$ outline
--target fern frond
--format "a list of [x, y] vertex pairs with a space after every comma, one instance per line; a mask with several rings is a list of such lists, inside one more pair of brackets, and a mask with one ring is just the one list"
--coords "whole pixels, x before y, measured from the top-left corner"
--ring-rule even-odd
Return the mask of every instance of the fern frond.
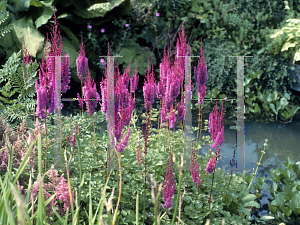
[[9, 58], [5, 64], [4, 63], [3, 69], [0, 69], [0, 83], [7, 80], [10, 80], [15, 73], [20, 64], [21, 59], [19, 58], [21, 55], [21, 50], [17, 53], [14, 52]]
[[13, 26], [13, 24], [8, 24], [10, 25], [3, 27], [5, 28], [1, 28], [0, 33], [1, 37], [0, 35], [0, 39], [2, 37], [4, 37], [4, 35], [12, 30]]
[[6, 9], [7, 5], [7, 1], [2, 1], [0, 4], [0, 11], [2, 14], [2, 11]]

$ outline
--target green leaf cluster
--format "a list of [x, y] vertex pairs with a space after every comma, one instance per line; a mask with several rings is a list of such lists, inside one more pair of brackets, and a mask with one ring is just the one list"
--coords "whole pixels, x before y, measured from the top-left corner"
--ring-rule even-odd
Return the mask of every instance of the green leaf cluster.
[[269, 209], [273, 217], [289, 224], [295, 224], [299, 221], [300, 207], [300, 197], [299, 193], [300, 189], [300, 183], [299, 179], [300, 173], [300, 162], [295, 163], [291, 162], [289, 156], [284, 164], [285, 168], [283, 169], [281, 164], [278, 169], [272, 169], [269, 171], [267, 171], [271, 176], [270, 180], [272, 181], [269, 191], [273, 198], [268, 204]]
[[25, 64], [20, 57], [21, 51], [17, 52], [19, 53], [14, 53], [7, 61], [3, 67], [0, 71], [0, 107], [3, 111], [3, 116], [9, 120], [10, 122], [14, 121], [19, 122], [25, 118], [28, 114], [32, 114], [37, 101], [34, 98], [36, 94], [35, 85], [35, 80], [37, 76], [38, 62], [28, 63], [26, 67]]

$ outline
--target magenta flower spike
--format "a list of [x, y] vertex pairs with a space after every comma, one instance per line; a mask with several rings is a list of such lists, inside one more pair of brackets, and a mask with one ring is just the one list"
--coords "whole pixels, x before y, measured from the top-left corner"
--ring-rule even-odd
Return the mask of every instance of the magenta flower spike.
[[211, 173], [215, 170], [216, 162], [216, 156], [212, 159], [210, 159], [205, 170], [207, 173]]
[[[93, 78], [92, 80], [90, 73], [88, 68], [88, 70], [87, 77], [85, 81], [85, 84], [83, 88], [83, 93], [85, 102], [87, 106], [87, 112], [91, 117], [95, 111], [95, 109], [97, 106], [98, 101], [100, 100], [100, 96], [98, 93], [96, 89], [96, 85], [94, 83]], [[93, 100], [90, 100], [91, 99]]]
[[80, 108], [82, 108], [84, 104], [83, 100], [81, 98], [79, 93], [77, 93], [77, 97], [79, 100], [79, 104]]
[[30, 56], [25, 45], [24, 36], [23, 39], [23, 61], [25, 64], [26, 67], [28, 63], [33, 63], [32, 57]]
[[163, 199], [165, 202], [162, 206], [166, 209], [170, 208], [172, 205], [172, 198], [174, 194], [176, 187], [176, 173], [173, 179], [172, 181], [172, 179], [174, 170], [173, 168], [173, 164], [171, 156], [171, 146], [170, 148], [170, 156], [168, 164], [168, 167], [165, 176], [165, 180], [164, 178], [162, 189], [163, 187]]
[[66, 93], [70, 88], [70, 86], [69, 85], [71, 76], [70, 75], [71, 73], [69, 67], [69, 55], [65, 55], [68, 57], [64, 57], [63, 62], [62, 71], [62, 75], [61, 80], [62, 78], [62, 85], [61, 89], [63, 93]]
[[218, 133], [218, 134], [214, 143], [210, 145], [212, 149], [216, 148], [217, 145], [220, 146], [223, 144], [224, 140], [224, 124], [221, 129]]
[[203, 100], [205, 97], [206, 86], [207, 78], [207, 67], [205, 63], [205, 59], [202, 46], [202, 38], [201, 40], [200, 59], [199, 59], [197, 67], [194, 67], [194, 74], [197, 86], [198, 96], [198, 103], [200, 103], [200, 98], [201, 100], [201, 105], [203, 102], [202, 98]]
[[211, 135], [213, 141], [217, 141], [216, 140], [219, 130], [220, 132], [223, 124], [223, 121], [222, 121], [224, 117], [223, 108], [223, 100], [222, 102], [222, 108], [219, 112], [218, 109], [217, 102], [212, 112], [209, 117], [209, 132]]
[[185, 106], [183, 101], [183, 97], [181, 103], [181, 105], [178, 101], [177, 107], [178, 113], [178, 117], [179, 121], [184, 121], [185, 111]]
[[47, 106], [47, 94], [45, 86], [40, 86], [39, 88], [38, 82], [39, 81], [35, 80], [35, 85], [37, 93], [37, 105], [36, 114], [39, 118], [44, 119], [46, 118], [45, 110], [45, 106]]
[[175, 128], [176, 118], [175, 114], [175, 110], [173, 108], [173, 104], [171, 107], [171, 115], [167, 116], [169, 117], [169, 121], [170, 129], [171, 129]]
[[79, 53], [79, 55], [76, 61], [77, 69], [77, 75], [80, 80], [82, 80], [84, 77], [87, 71], [88, 67], [88, 60], [85, 56], [85, 52], [82, 36], [81, 37], [81, 45]]
[[150, 108], [154, 101], [156, 96], [156, 86], [155, 79], [153, 71], [153, 64], [152, 66], [152, 70], [150, 74], [149, 63], [149, 59], [148, 61], [148, 70], [146, 74], [146, 76], [145, 83], [143, 88], [144, 96], [145, 106], [147, 111], [151, 109]]
[[[62, 52], [63, 46], [62, 39], [56, 18], [54, 5], [53, 7], [54, 9], [54, 23], [52, 27], [52, 31], [50, 34], [51, 38], [49, 41], [47, 33], [47, 37], [45, 54], [42, 58], [42, 62], [40, 64], [39, 78], [39, 82], [40, 86], [36, 83], [37, 94], [39, 99], [37, 103], [37, 111], [36, 113], [39, 118], [46, 118], [44, 107], [48, 107], [47, 112], [49, 113], [53, 113], [55, 108], [55, 56], [63, 56]], [[69, 60], [64, 58], [62, 67], [62, 89], [64, 93], [71, 87], [68, 86], [70, 82]], [[65, 58], [69, 58], [65, 56]]]
[[138, 82], [139, 82], [139, 78], [137, 66], [137, 62], [136, 61], [135, 75], [131, 78], [130, 79], [130, 92], [133, 93], [137, 90]]
[[129, 135], [130, 137], [131, 128], [129, 128], [129, 130], [122, 143], [119, 143], [118, 147], [118, 151], [119, 153], [123, 151], [124, 151], [124, 150], [128, 143]]

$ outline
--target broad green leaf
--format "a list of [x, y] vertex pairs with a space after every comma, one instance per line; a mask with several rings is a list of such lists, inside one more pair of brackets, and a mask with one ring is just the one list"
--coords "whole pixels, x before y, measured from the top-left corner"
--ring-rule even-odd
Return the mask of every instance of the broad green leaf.
[[21, 19], [16, 21], [14, 25], [14, 31], [16, 35], [17, 39], [17, 43], [20, 43], [21, 46], [23, 42], [22, 38], [24, 37], [25, 44], [29, 54], [34, 57], [36, 57], [37, 52], [41, 51], [43, 47], [44, 43], [44, 37], [34, 26], [33, 22], [31, 18], [24, 17]]
[[67, 38], [63, 37], [62, 39], [63, 43], [63, 50], [65, 50], [67, 55], [68, 53], [70, 57], [69, 59], [70, 61], [70, 68], [75, 68], [76, 66], [76, 60], [79, 54], [79, 51], [76, 50], [74, 46]]
[[43, 12], [40, 17], [36, 19], [35, 24], [36, 28], [38, 28], [43, 25], [47, 23], [52, 17], [53, 13], [53, 8], [51, 7], [43, 7]]
[[[80, 46], [80, 41], [74, 33], [68, 28], [60, 24], [59, 23], [59, 27], [64, 34], [63, 37], [65, 34], [70, 42], [71, 42], [75, 49], [76, 51], [76, 46]], [[79, 54], [79, 52], [77, 56], [76, 58], [77, 60], [77, 58]], [[77, 50], [79, 51], [79, 49]]]
[[245, 208], [241, 208], [240, 210], [239, 208], [239, 212], [243, 213], [247, 215], [247, 217], [251, 217], [249, 216], [251, 215], [249, 210]]
[[256, 199], [256, 196], [253, 194], [247, 194], [246, 196], [242, 198], [242, 202], [245, 202], [243, 203], [247, 202], [252, 201]]
[[17, 12], [24, 11], [28, 11], [30, 6], [30, 0], [9, 0], [9, 4], [12, 4], [15, 11]]
[[278, 110], [276, 110], [274, 104], [272, 103], [270, 103], [269, 106], [275, 114], [278, 114]]
[[251, 206], [258, 208], [260, 208], [260, 206], [257, 202], [253, 201], [248, 201], [250, 202], [247, 202], [243, 205], [245, 208]]
[[281, 98], [280, 101], [280, 105], [281, 109], [284, 109], [288, 104], [289, 103], [286, 98]]
[[300, 197], [298, 193], [295, 193], [292, 198], [290, 202], [290, 203], [287, 204], [297, 216], [300, 212]]
[[83, 18], [89, 18], [104, 17], [106, 13], [112, 10], [113, 8], [118, 6], [124, 2], [126, 0], [113, 0], [109, 2], [99, 3], [94, 4], [87, 8], [72, 11], [77, 15]]

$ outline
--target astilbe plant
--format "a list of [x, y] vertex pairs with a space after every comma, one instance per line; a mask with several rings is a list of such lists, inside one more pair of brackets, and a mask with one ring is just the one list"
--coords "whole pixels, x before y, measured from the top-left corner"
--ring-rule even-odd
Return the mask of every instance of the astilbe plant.
[[93, 115], [97, 106], [98, 101], [100, 100], [100, 96], [98, 92], [97, 91], [96, 86], [92, 78], [91, 77], [89, 70], [88, 69], [88, 74], [86, 79], [84, 83], [83, 92], [84, 100], [86, 104], [87, 108], [87, 112], [90, 116], [94, 116]]
[[[7, 147], [6, 149], [6, 144], [14, 148], [13, 163], [13, 169], [17, 169], [27, 152], [32, 142], [36, 142], [38, 133], [41, 133], [42, 136], [44, 132], [38, 119], [36, 117], [36, 121], [34, 124], [35, 128], [31, 130], [31, 132], [27, 130], [26, 125], [26, 118], [24, 118], [23, 122], [18, 126], [16, 131], [13, 131], [9, 124], [5, 124], [4, 120], [0, 116], [0, 149], [4, 147], [4, 151], [0, 151], [0, 162], [1, 160], [0, 168], [0, 172], [4, 172], [7, 170], [9, 154]], [[36, 157], [36, 147], [33, 148], [29, 156], [29, 162], [32, 167], [37, 168]], [[25, 168], [24, 172], [28, 172], [29, 170]], [[6, 135], [7, 137], [7, 143], [6, 140]]]
[[[37, 93], [37, 104], [36, 115], [40, 118], [45, 120], [45, 126], [46, 126], [46, 113], [53, 113], [55, 108], [55, 63], [56, 57], [64, 57], [63, 61], [61, 79], [62, 77], [62, 92], [65, 93], [70, 87], [68, 86], [70, 82], [69, 56], [65, 54], [63, 56], [63, 47], [62, 38], [56, 17], [55, 13], [55, 9], [53, 5], [54, 11], [54, 23], [52, 27], [52, 32], [50, 33], [51, 39], [49, 39], [47, 34], [47, 45], [45, 53], [42, 58], [42, 63], [40, 63], [39, 80], [38, 84], [37, 79], [35, 84]], [[47, 166], [47, 152], [48, 148], [47, 131], [47, 127], [45, 128], [46, 132], [46, 148], [45, 171]], [[46, 111], [47, 106], [48, 110]]]
[[216, 153], [213, 159], [210, 159], [212, 151], [212, 149], [216, 147], [218, 145], [221, 147], [224, 141], [224, 123], [223, 119], [224, 117], [223, 108], [223, 100], [222, 103], [222, 109], [218, 112], [217, 101], [215, 107], [210, 115], [209, 124], [210, 129], [209, 131], [215, 144], [211, 145], [212, 148], [210, 152], [209, 162], [208, 162], [206, 170], [207, 173], [213, 173], [211, 189], [209, 203], [209, 210], [210, 208], [210, 204], [211, 200], [214, 177], [214, 176], [216, 165], [216, 161], [220, 154], [220, 147], [216, 152]]
[[[207, 67], [205, 63], [205, 59], [203, 50], [202, 45], [202, 38], [201, 40], [201, 46], [199, 59], [197, 67], [194, 67], [194, 74], [196, 82], [198, 95], [199, 113], [198, 130], [197, 134], [197, 138], [196, 141], [198, 139], [199, 129], [200, 131], [200, 138], [201, 140], [202, 121], [202, 108], [203, 100], [205, 97], [206, 92], [207, 72]], [[200, 103], [201, 105], [201, 113], [200, 110]], [[201, 125], [200, 126], [200, 122], [201, 120]], [[201, 115], [201, 119], [200, 118]]]
[[[49, 204], [46, 208], [46, 211], [47, 215], [52, 217], [55, 215], [53, 210], [52, 207], [53, 207], [59, 212], [60, 216], [64, 216], [65, 215], [68, 208], [70, 209], [71, 208], [70, 197], [67, 183], [63, 176], [64, 175], [58, 176], [58, 172], [55, 168], [54, 170], [54, 166], [52, 163], [51, 169], [46, 173], [48, 182], [42, 182], [43, 191], [45, 199], [45, 201], [49, 198], [54, 194], [56, 194], [56, 196], [51, 200]], [[34, 199], [38, 196], [39, 192], [39, 179], [40, 177], [38, 176], [32, 187], [31, 193], [29, 201], [30, 202], [34, 201]], [[72, 194], [73, 203], [75, 203], [74, 198], [74, 190]], [[37, 207], [37, 202], [35, 202], [35, 206]], [[18, 188], [22, 190], [22, 187]], [[24, 190], [28, 191], [28, 189]]]
[[[84, 79], [88, 69], [88, 60], [86, 56], [85, 55], [85, 51], [83, 41], [82, 35], [81, 37], [81, 44], [79, 52], [79, 55], [76, 61], [77, 69], [77, 75], [81, 82], [81, 87], [82, 99], [83, 97], [83, 90], [82, 88]], [[83, 102], [80, 97], [79, 93], [77, 93], [77, 96], [79, 100], [79, 104], [82, 109], [82, 114], [83, 112]]]
[[192, 163], [190, 163], [190, 167], [191, 175], [194, 183], [195, 182], [197, 186], [197, 190], [198, 192], [198, 188], [201, 184], [199, 173], [199, 167], [198, 160], [195, 160], [195, 152], [193, 148], [193, 142], [192, 145]]
[[172, 180], [174, 170], [173, 167], [173, 163], [171, 155], [171, 146], [170, 149], [170, 157], [168, 162], [168, 166], [163, 183], [163, 199], [165, 202], [162, 206], [167, 210], [172, 207], [172, 198], [174, 194], [176, 187], [176, 174]]
[[84, 82], [84, 86], [82, 90], [83, 92], [84, 100], [86, 104], [87, 109], [87, 113], [92, 117], [94, 130], [94, 136], [96, 152], [97, 156], [97, 161], [98, 159], [98, 153], [96, 137], [95, 125], [93, 115], [95, 113], [95, 109], [97, 106], [98, 101], [100, 100], [100, 96], [98, 92], [97, 93], [96, 85], [94, 82], [88, 68], [87, 76]]
[[149, 59], [148, 62], [148, 66], [147, 71], [145, 77], [146, 77], [143, 88], [144, 97], [145, 107], [146, 107], [146, 111], [150, 111], [151, 114], [151, 106], [154, 102], [156, 95], [156, 84], [154, 75], [153, 70], [153, 64], [152, 66], [152, 70], [150, 70], [149, 65]]

